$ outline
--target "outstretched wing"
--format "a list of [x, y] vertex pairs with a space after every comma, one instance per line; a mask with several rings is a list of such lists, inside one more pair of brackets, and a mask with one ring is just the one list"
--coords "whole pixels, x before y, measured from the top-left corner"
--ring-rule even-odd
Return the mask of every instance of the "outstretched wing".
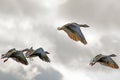
[[100, 59], [103, 61], [99, 63], [101, 63], [101, 64], [115, 69], [118, 69], [119, 67], [117, 64], [112, 58], [108, 57], [106, 58]]
[[79, 39], [76, 34], [75, 34], [68, 30], [66, 30], [67, 33], [70, 38], [76, 41], [79, 41]]
[[43, 49], [44, 48], [40, 48], [36, 49], [34, 53], [37, 54], [45, 55], [45, 53]]
[[40, 59], [46, 62], [50, 62], [51, 61], [49, 57], [47, 55], [45, 56], [39, 56]]
[[28, 62], [23, 53], [24, 52], [19, 51], [15, 53], [14, 53], [12, 57], [15, 61], [19, 62], [25, 65], [28, 65]]
[[39, 58], [44, 61], [46, 62], [50, 62], [50, 59], [49, 58], [43, 49], [44, 48], [38, 48], [35, 52], [35, 54], [38, 54]]
[[87, 42], [81, 30], [80, 29], [79, 25], [75, 24], [71, 24], [71, 25], [65, 27], [69, 30], [66, 30], [67, 33], [70, 38], [76, 41], [80, 41], [79, 40], [84, 44], [87, 44]]

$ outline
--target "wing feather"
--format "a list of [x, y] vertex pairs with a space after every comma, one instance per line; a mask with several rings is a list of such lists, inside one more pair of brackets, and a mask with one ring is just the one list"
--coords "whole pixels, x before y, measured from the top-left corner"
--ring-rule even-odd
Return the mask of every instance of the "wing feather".
[[70, 38], [76, 41], [80, 41], [79, 40], [78, 36], [70, 32], [67, 33]]
[[70, 38], [76, 41], [80, 41], [84, 44], [87, 44], [87, 42], [83, 34], [82, 33], [82, 32], [78, 26], [74, 25], [68, 25], [70, 26], [66, 26], [65, 32], [67, 33]]
[[26, 65], [28, 65], [28, 62], [24, 55], [21, 51], [17, 51], [19, 52], [16, 52], [12, 58], [13, 59], [16, 61]]
[[100, 64], [110, 67], [116, 69], [120, 68], [119, 67], [115, 61], [111, 58], [106, 58], [108, 59], [104, 59], [104, 62], [100, 62]]

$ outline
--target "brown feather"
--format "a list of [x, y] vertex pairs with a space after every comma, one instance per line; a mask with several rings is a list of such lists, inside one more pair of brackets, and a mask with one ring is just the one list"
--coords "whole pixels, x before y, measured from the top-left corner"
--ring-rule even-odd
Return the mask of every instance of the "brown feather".
[[68, 36], [72, 39], [76, 41], [80, 41], [80, 40], [77, 35], [69, 31], [68, 33], [67, 31]]
[[102, 62], [100, 62], [100, 64], [110, 67], [116, 69], [120, 68], [119, 67], [113, 60], [112, 61]]

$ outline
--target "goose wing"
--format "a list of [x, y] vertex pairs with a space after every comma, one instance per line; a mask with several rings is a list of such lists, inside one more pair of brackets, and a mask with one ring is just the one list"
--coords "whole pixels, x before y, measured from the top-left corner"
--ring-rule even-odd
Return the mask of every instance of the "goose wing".
[[26, 52], [25, 55], [26, 58], [35, 57], [37, 55], [34, 55], [35, 50], [34, 52], [34, 50], [30, 50]]
[[25, 65], [28, 65], [28, 62], [24, 55], [22, 51], [17, 51], [17, 52], [12, 54], [11, 57], [12, 58], [16, 61], [21, 63]]
[[102, 57], [100, 63], [103, 65], [116, 69], [120, 68], [119, 67], [117, 64], [112, 58], [108, 57], [104, 57], [103, 59]]
[[71, 24], [71, 25], [66, 26], [67, 30], [65, 30], [70, 38], [76, 41], [80, 41], [84, 44], [87, 44], [87, 42], [79, 26], [80, 25], [75, 24]]
[[37, 54], [41, 60], [45, 61], [46, 62], [50, 62], [50, 59], [47, 55], [43, 49], [44, 48], [38, 48], [35, 52], [35, 54]]

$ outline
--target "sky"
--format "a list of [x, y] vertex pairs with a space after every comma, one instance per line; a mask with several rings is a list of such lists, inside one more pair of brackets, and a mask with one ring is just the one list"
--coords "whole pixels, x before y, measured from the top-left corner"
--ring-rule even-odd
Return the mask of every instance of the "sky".
[[[118, 55], [114, 59], [119, 66], [120, 64], [120, 53], [119, 55], [120, 39], [119, 33], [120, 31], [120, 10], [119, 0], [64, 0], [0, 0], [0, 53], [2, 54], [7, 52], [10, 48], [15, 48], [19, 50], [33, 46], [34, 49], [41, 47], [52, 54], [47, 55], [51, 58], [51, 63], [47, 63], [42, 61], [37, 57], [32, 60], [27, 59], [30, 65], [26, 66], [16, 62], [10, 59], [4, 64], [2, 59], [0, 62], [0, 80], [112, 80], [120, 80], [120, 70], [112, 69], [108, 67], [97, 64], [94, 66], [90, 66], [89, 63], [93, 57], [100, 53], [105, 55], [114, 54]], [[91, 27], [87, 28], [81, 28], [82, 31], [88, 43], [87, 45], [84, 45], [80, 42], [76, 42], [70, 39], [64, 31], [58, 31], [57, 28], [63, 26], [65, 23], [75, 22], [81, 24], [87, 24]]]

